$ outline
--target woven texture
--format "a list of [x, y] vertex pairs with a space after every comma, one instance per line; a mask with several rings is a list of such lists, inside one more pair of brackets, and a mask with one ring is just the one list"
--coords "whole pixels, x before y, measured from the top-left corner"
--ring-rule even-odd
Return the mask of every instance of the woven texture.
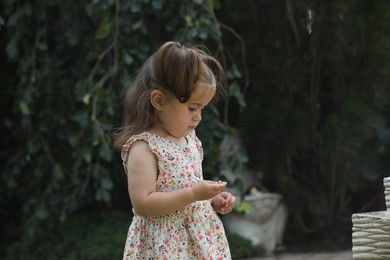
[[384, 179], [385, 192], [387, 211], [361, 213], [353, 214], [352, 217], [353, 229], [352, 238], [353, 246], [352, 250], [353, 254], [353, 259], [390, 259], [390, 177]]
[[386, 205], [388, 212], [390, 209], [390, 177], [385, 177], [387, 178], [384, 178], [385, 197]]

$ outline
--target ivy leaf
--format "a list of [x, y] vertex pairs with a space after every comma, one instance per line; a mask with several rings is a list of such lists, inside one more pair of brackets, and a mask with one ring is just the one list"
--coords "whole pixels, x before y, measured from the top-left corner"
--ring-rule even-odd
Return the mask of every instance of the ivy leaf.
[[91, 161], [92, 155], [90, 151], [89, 150], [85, 150], [82, 152], [82, 156], [84, 160], [88, 163], [92, 162]]
[[95, 39], [102, 39], [107, 38], [111, 31], [111, 24], [107, 15], [103, 20], [96, 32], [95, 35]]
[[6, 47], [6, 51], [9, 58], [12, 59], [16, 57], [18, 52], [16, 42], [16, 37], [13, 37], [8, 43]]
[[18, 22], [20, 14], [20, 12], [14, 12], [16, 13], [12, 14], [10, 18], [8, 19], [7, 26], [15, 26]]
[[188, 15], [184, 17], [184, 19], [186, 23], [186, 25], [192, 27], [193, 26], [192, 17]]
[[198, 34], [198, 28], [196, 27], [194, 27], [190, 29], [187, 34], [189, 39], [191, 39], [195, 38]]
[[246, 107], [246, 103], [243, 95], [242, 94], [238, 84], [236, 81], [233, 81], [231, 85], [229, 87], [229, 95], [235, 97], [238, 103], [242, 108]]
[[111, 150], [104, 146], [103, 146], [99, 149], [99, 153], [100, 157], [109, 162], [112, 160], [112, 154]]
[[98, 189], [95, 195], [96, 200], [99, 201], [103, 201], [101, 200], [108, 202], [109, 202], [111, 198], [111, 195], [108, 191], [101, 188], [102, 189]]
[[89, 16], [91, 16], [93, 12], [93, 5], [91, 4], [86, 4], [84, 8], [86, 12]]
[[101, 187], [106, 190], [111, 190], [113, 187], [113, 183], [110, 178], [106, 177], [105, 177], [101, 179]]
[[132, 13], [136, 13], [140, 11], [140, 6], [138, 2], [139, 1], [131, 1], [131, 7], [130, 5], [131, 11]]
[[76, 147], [79, 143], [80, 140], [79, 135], [74, 134], [69, 137], [69, 142], [71, 146], [72, 147]]
[[142, 27], [143, 23], [143, 20], [140, 20], [132, 24], [132, 29], [135, 30], [136, 30]]
[[192, 1], [199, 5], [202, 5], [203, 4], [203, 0], [194, 0]]
[[56, 164], [54, 168], [53, 175], [54, 173], [54, 178], [60, 180], [62, 179], [64, 174], [62, 170], [60, 165], [58, 164]]
[[49, 212], [47, 210], [45, 206], [40, 206], [36, 212], [35, 215], [37, 218], [42, 220], [48, 217], [49, 216]]
[[152, 5], [153, 9], [157, 10], [161, 10], [162, 8], [162, 4], [164, 3], [160, 0], [153, 0], [152, 3]]
[[36, 46], [37, 46], [37, 49], [43, 51], [47, 51], [48, 49], [48, 47], [46, 43], [42, 42], [38, 42]]
[[242, 202], [238, 204], [236, 208], [237, 211], [243, 213], [250, 213], [251, 209], [249, 204], [246, 202]]
[[30, 111], [28, 105], [25, 101], [20, 101], [19, 104], [19, 108], [23, 115], [29, 115], [30, 113]]
[[127, 51], [124, 51], [123, 54], [123, 59], [125, 64], [130, 65], [132, 64], [134, 60], [132, 56], [130, 55], [129, 55]]
[[90, 98], [90, 94], [89, 93], [85, 95], [84, 95], [83, 99], [82, 99], [84, 104], [87, 105], [89, 104]]
[[32, 12], [32, 7], [30, 3], [29, 5], [28, 1], [24, 6], [22, 10], [23, 10], [26, 15], [27, 16], [31, 16]]
[[229, 79], [241, 78], [242, 75], [236, 66], [234, 66], [228, 71], [227, 71], [226, 75], [228, 79]]
[[219, 0], [213, 0], [212, 2], [213, 6], [213, 10], [214, 9], [218, 10], [221, 9], [221, 4]]
[[201, 27], [199, 31], [199, 38], [203, 39], [201, 40], [206, 40], [208, 36], [208, 32], [207, 28]]

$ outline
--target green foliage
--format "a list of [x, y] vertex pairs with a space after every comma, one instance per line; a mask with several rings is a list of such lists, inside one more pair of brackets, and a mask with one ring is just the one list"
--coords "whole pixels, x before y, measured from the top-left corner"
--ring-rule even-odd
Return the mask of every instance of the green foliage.
[[235, 209], [238, 211], [236, 212], [245, 213], [243, 214], [247, 213], [250, 213], [251, 209], [250, 204], [244, 201], [241, 202], [237, 205]]
[[47, 224], [42, 224], [37, 228], [35, 237], [23, 236], [19, 241], [12, 244], [7, 250], [7, 257], [10, 259], [24, 259], [28, 256], [29, 259], [65, 259], [69, 260], [76, 259], [120, 259], [123, 254], [124, 243], [126, 235], [132, 216], [118, 211], [113, 211], [105, 215], [100, 215], [96, 216], [96, 211], [91, 212], [86, 212], [72, 216], [67, 222], [60, 224], [53, 229], [51, 233], [46, 232]]
[[248, 240], [236, 234], [228, 234], [227, 238], [228, 238], [232, 259], [242, 259], [250, 257], [259, 257], [263, 255], [264, 255], [264, 248], [261, 246], [253, 246], [251, 242], [251, 241]]
[[[293, 227], [292, 238], [303, 230], [308, 233], [326, 233], [328, 229], [348, 225], [352, 211], [363, 207], [353, 208], [353, 194], [360, 188], [375, 180], [380, 180], [389, 172], [387, 144], [382, 137], [387, 136], [389, 121], [385, 107], [390, 103], [389, 82], [389, 58], [388, 45], [390, 41], [388, 33], [389, 26], [388, 1], [363, 1], [350, 3], [337, 1], [284, 1], [266, 1], [244, 5], [228, 0], [219, 14], [220, 20], [240, 32], [248, 51], [247, 60], [251, 82], [245, 97], [247, 105], [234, 126], [238, 127], [249, 156], [249, 167], [264, 174], [263, 182], [270, 190], [282, 193], [290, 211], [289, 227]], [[232, 42], [236, 39], [225, 33], [223, 42]], [[238, 49], [231, 48], [234, 57], [240, 53]], [[245, 21], [237, 14], [248, 13]], [[378, 194], [370, 195], [372, 200], [376, 195], [383, 196], [378, 186]]]
[[[7, 259], [23, 259], [27, 257], [30, 259], [65, 259], [69, 260], [78, 259], [118, 259], [122, 257], [125, 239], [131, 219], [131, 215], [118, 211], [112, 211], [106, 214], [98, 215], [95, 210], [84, 213], [71, 216], [67, 221], [56, 226], [51, 233], [47, 232], [47, 224], [40, 225], [36, 230], [36, 235], [32, 238], [28, 236], [24, 236], [18, 241], [7, 248]], [[264, 254], [264, 249], [260, 246], [253, 246], [250, 241], [236, 234], [228, 234], [228, 239], [233, 259], [239, 259], [247, 257], [258, 257]]]
[[[103, 207], [110, 206], [116, 200], [128, 202], [127, 192], [116, 194], [118, 187], [117, 176], [124, 177], [119, 153], [113, 150], [110, 131], [120, 125], [122, 112], [121, 101], [123, 88], [133, 77], [139, 67], [160, 43], [169, 40], [178, 40], [186, 44], [205, 44], [219, 59], [224, 54], [220, 26], [215, 16], [214, 8], [219, 6], [219, 1], [163, 1], [159, 0], [129, 1], [110, 0], [78, 1], [27, 0], [23, 1], [2, 1], [0, 5], [1, 55], [1, 121], [4, 137], [1, 141], [2, 149], [1, 154], [4, 164], [1, 170], [1, 196], [5, 198], [1, 203], [5, 210], [1, 211], [0, 219], [8, 219], [7, 211], [11, 209], [20, 214], [12, 221], [28, 230], [27, 235], [36, 236], [41, 222], [54, 223], [45, 231], [49, 232], [65, 222], [69, 216], [92, 205]], [[219, 175], [217, 162], [219, 141], [226, 131], [232, 131], [221, 119], [225, 107], [212, 107], [204, 116], [208, 126], [213, 131], [204, 139], [205, 153], [209, 160], [204, 175], [209, 178]], [[223, 60], [225, 68], [235, 68], [234, 60]], [[240, 97], [237, 84], [233, 95]], [[112, 195], [119, 196], [113, 200]]]
[[[18, 237], [9, 227], [28, 236], [44, 237], [44, 232], [66, 224], [67, 218], [92, 205], [103, 207], [128, 204], [127, 192], [119, 183], [124, 182], [123, 171], [118, 153], [112, 149], [110, 131], [121, 123], [121, 96], [123, 88], [133, 77], [139, 67], [161, 42], [172, 39], [191, 44], [205, 44], [222, 63], [226, 73], [228, 98], [206, 110], [199, 131], [205, 150], [205, 178], [219, 178], [219, 145], [225, 136], [233, 136], [237, 127], [247, 152], [249, 168], [263, 173], [265, 187], [282, 193], [290, 211], [289, 223], [294, 236], [303, 230], [311, 233], [326, 232], [330, 227], [346, 225], [353, 210], [353, 193], [370, 182], [380, 179], [389, 171], [389, 77], [389, 3], [385, 1], [274, 1], [248, 2], [208, 0], [178, 1], [147, 0], [131, 1], [108, 0], [78, 1], [28, 0], [24, 1], [1, 1], [0, 6], [0, 76], [1, 80], [0, 99], [1, 130], [2, 135], [0, 155], [4, 163], [1, 170], [0, 215], [5, 232], [14, 239]], [[238, 150], [231, 153], [230, 163], [234, 169], [248, 162], [245, 151]], [[20, 250], [30, 250], [34, 242], [18, 246]], [[52, 223], [43, 230], [39, 223]]]

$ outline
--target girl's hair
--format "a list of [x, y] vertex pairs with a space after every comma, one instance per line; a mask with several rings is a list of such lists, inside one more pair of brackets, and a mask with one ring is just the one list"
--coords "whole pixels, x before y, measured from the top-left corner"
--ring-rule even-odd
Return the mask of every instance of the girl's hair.
[[175, 42], [167, 42], [160, 47], [151, 57], [149, 57], [140, 69], [134, 80], [127, 89], [125, 94], [124, 105], [123, 126], [114, 133], [114, 145], [117, 150], [121, 150], [123, 145], [131, 135], [140, 133], [152, 127], [157, 122], [156, 112], [150, 101], [150, 95], [153, 90], [160, 90], [166, 94], [175, 96], [182, 103], [187, 102], [199, 82], [216, 85], [216, 93], [223, 92], [223, 71], [221, 65], [216, 59], [197, 48], [185, 47], [179, 43]]

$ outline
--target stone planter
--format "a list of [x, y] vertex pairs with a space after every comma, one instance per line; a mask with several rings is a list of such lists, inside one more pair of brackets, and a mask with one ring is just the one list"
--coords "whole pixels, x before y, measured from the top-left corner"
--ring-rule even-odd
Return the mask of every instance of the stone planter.
[[244, 197], [243, 201], [249, 204], [250, 208], [250, 212], [246, 213], [240, 213], [236, 211], [223, 217], [223, 221], [227, 232], [234, 233], [239, 235], [251, 241], [254, 246], [260, 245], [265, 249], [265, 253], [268, 255], [272, 254], [278, 245], [282, 245], [284, 232], [287, 218], [287, 210], [281, 200], [282, 198], [279, 194], [258, 192]]

